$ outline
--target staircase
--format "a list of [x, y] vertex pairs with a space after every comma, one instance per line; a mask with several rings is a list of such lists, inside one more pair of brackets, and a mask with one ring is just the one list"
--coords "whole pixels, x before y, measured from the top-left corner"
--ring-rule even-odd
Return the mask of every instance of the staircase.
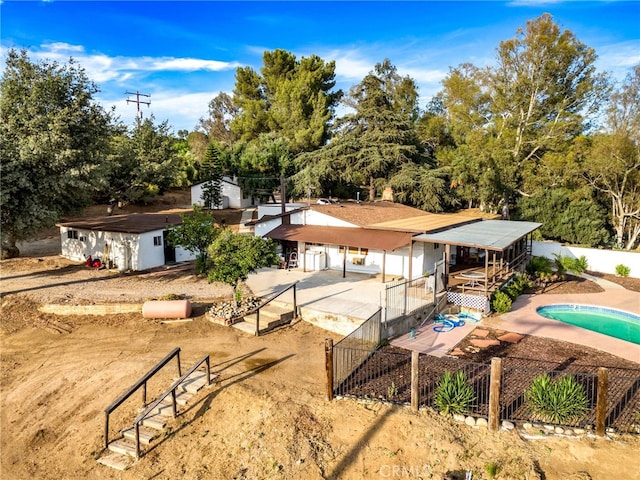
[[[171, 394], [165, 397], [142, 418], [139, 424], [139, 436], [140, 450], [143, 450], [164, 434], [168, 433], [167, 424], [174, 419], [174, 411]], [[119, 470], [125, 470], [135, 464], [137, 457], [136, 444], [135, 419], [133, 424], [121, 431], [122, 436], [108, 443], [108, 447], [97, 461], [106, 466]], [[209, 383], [206, 378], [206, 371], [197, 370], [182, 379], [175, 389], [176, 410], [187, 405], [190, 399]], [[218, 375], [211, 374], [211, 383]]]
[[289, 304], [272, 301], [262, 307], [257, 311], [248, 315], [244, 316], [242, 320], [233, 324], [233, 327], [250, 334], [259, 335], [270, 331], [278, 327], [289, 324], [295, 317], [295, 313]]

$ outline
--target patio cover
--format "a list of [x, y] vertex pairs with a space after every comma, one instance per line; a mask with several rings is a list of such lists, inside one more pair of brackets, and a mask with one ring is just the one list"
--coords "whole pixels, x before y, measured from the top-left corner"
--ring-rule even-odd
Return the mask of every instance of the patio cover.
[[376, 250], [390, 251], [409, 245], [412, 237], [412, 233], [345, 227], [333, 227], [310, 225], [293, 225], [281, 225], [271, 231], [264, 236], [272, 239], [324, 244], [365, 248]]
[[412, 238], [416, 241], [464, 246], [496, 251], [502, 251], [523, 237], [540, 227], [542, 223], [519, 221], [497, 220], [486, 220], [478, 222], [471, 223], [436, 233], [418, 235]]

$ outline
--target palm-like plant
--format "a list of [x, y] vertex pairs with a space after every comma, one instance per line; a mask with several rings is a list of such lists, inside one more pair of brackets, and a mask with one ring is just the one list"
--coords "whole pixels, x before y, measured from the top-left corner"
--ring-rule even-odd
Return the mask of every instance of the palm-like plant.
[[587, 412], [587, 397], [583, 386], [578, 383], [573, 376], [568, 375], [552, 380], [548, 374], [543, 374], [534, 379], [530, 387], [525, 393], [525, 401], [532, 415], [543, 421], [547, 421], [556, 424], [569, 424], [580, 419]]
[[434, 402], [438, 409], [445, 414], [464, 414], [469, 412], [474, 403], [476, 398], [473, 388], [467, 380], [464, 373], [460, 370], [454, 374], [447, 370], [442, 377], [436, 388]]

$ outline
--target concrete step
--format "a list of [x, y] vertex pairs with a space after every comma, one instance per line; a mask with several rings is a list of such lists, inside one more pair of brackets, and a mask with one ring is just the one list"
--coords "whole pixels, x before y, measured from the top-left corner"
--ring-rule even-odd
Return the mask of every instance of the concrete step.
[[149, 428], [157, 430], [163, 430], [167, 422], [168, 417], [160, 414], [155, 414], [147, 417], [142, 421], [142, 425]]
[[124, 438], [122, 439], [115, 440], [109, 443], [108, 448], [111, 452], [114, 452], [119, 454], [128, 455], [134, 458], [136, 457], [135, 447], [135, 443], [132, 441]]
[[118, 470], [123, 471], [130, 467], [134, 464], [134, 460], [129, 455], [108, 451], [100, 457], [97, 461], [101, 464], [114, 469]]
[[[260, 310], [260, 330], [269, 329], [282, 325], [290, 323], [294, 317], [294, 313], [291, 308], [277, 306], [269, 304]], [[257, 320], [257, 312], [244, 317], [245, 322], [255, 325]]]
[[[179, 387], [176, 391], [176, 402], [178, 406], [185, 406], [193, 395], [193, 393], [182, 390]], [[160, 402], [158, 412], [164, 414], [172, 415], [172, 409], [170, 408], [168, 410], [163, 407], [171, 407], [172, 403], [172, 399], [171, 395], [168, 395]]]
[[233, 327], [251, 335], [255, 335], [255, 324], [250, 323], [245, 321], [242, 321], [235, 323], [232, 325]]
[[[139, 439], [141, 444], [149, 445], [154, 438], [158, 435], [158, 430], [154, 430], [144, 426], [139, 426]], [[124, 438], [135, 442], [135, 431], [134, 427], [131, 427], [122, 431]]]
[[[179, 388], [186, 392], [193, 394], [197, 393], [201, 389], [207, 385], [206, 376], [206, 371], [197, 370], [186, 379], [182, 383]], [[210, 377], [212, 383], [218, 375], [212, 373]]]

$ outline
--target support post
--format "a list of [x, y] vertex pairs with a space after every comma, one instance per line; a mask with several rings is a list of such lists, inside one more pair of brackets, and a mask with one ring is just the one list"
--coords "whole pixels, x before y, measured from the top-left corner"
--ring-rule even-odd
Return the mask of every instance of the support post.
[[489, 400], [488, 425], [490, 431], [494, 432], [498, 431], [500, 423], [500, 393], [502, 369], [502, 362], [501, 358], [493, 357], [491, 363], [490, 385]]
[[325, 339], [325, 363], [327, 390], [327, 400], [332, 402], [333, 398], [333, 391], [334, 387], [333, 382], [333, 339]]
[[608, 383], [608, 370], [604, 367], [600, 367], [598, 370], [597, 397], [596, 404], [596, 416], [595, 425], [596, 435], [601, 436], [605, 436], [606, 425], [607, 409]]
[[411, 358], [411, 408], [413, 412], [418, 412], [419, 408], [420, 399], [419, 382], [419, 351], [412, 351]]
[[105, 436], [104, 434], [105, 442], [105, 448], [108, 448], [109, 444], [109, 412], [105, 412]]
[[259, 328], [260, 318], [260, 310], [259, 308], [256, 312], [256, 321], [255, 336], [259, 336], [260, 332]]

